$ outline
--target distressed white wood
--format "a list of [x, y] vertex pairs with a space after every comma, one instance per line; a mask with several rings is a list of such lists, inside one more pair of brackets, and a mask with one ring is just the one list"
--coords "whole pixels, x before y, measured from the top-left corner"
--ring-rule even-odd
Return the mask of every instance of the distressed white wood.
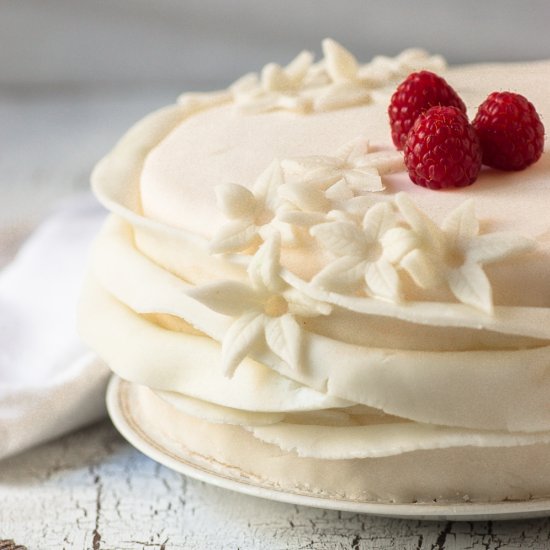
[[[277, 503], [226, 491], [186, 478], [155, 463], [135, 450], [120, 437], [108, 420], [99, 424], [0, 463], [0, 539], [12, 539], [32, 550], [125, 550], [146, 549], [253, 550], [312, 549], [316, 550], [417, 549], [446, 550], [475, 549], [544, 549], [550, 547], [550, 519], [509, 522], [424, 522], [379, 518]], [[14, 94], [0, 97], [0, 263], [10, 255], [15, 244], [50, 207], [55, 199], [87, 186], [88, 175], [95, 160], [108, 149], [124, 128], [140, 115], [170, 100], [176, 91], [150, 90], [131, 95], [124, 90], [89, 95], [79, 91], [56, 90], [44, 95]]]
[[515, 522], [424, 522], [382, 518], [282, 504], [247, 496], [206, 485], [179, 475], [147, 458], [129, 446], [106, 420], [105, 422], [0, 463], [0, 540], [10, 538], [32, 550], [87, 548], [94, 550], [175, 549], [283, 549], [295, 550], [309, 548], [321, 550], [386, 548], [455, 550], [469, 548], [526, 548], [539, 549], [548, 548], [550, 537], [550, 519], [543, 519]]

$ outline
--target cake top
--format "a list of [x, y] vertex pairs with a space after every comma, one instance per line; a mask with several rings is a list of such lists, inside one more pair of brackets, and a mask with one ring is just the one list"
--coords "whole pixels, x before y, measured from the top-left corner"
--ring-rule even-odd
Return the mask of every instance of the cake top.
[[[277, 240], [276, 260], [282, 268], [319, 290], [395, 302], [460, 302], [491, 314], [494, 304], [509, 306], [549, 306], [550, 294], [539, 271], [550, 259], [550, 234], [545, 197], [550, 191], [550, 157], [546, 152], [536, 164], [521, 172], [504, 172], [485, 167], [473, 186], [436, 192], [413, 184], [405, 171], [402, 154], [393, 147], [387, 107], [398, 82], [412, 71], [429, 67], [444, 77], [464, 101], [470, 120], [490, 91], [508, 90], [525, 95], [536, 105], [543, 119], [550, 115], [550, 102], [545, 91], [550, 73], [550, 61], [515, 64], [486, 64], [447, 68], [442, 58], [412, 49], [393, 59], [379, 57], [362, 66], [339, 44], [329, 40], [323, 43], [325, 58], [313, 65], [311, 55], [303, 52], [285, 68], [269, 63], [259, 75], [247, 75], [225, 91], [181, 96], [179, 104], [157, 118], [151, 133], [142, 166], [133, 165], [134, 181], [125, 191], [148, 220], [198, 239], [211, 256], [237, 254], [245, 264], [253, 260], [262, 243]], [[184, 276], [197, 285], [208, 281], [195, 268]]]

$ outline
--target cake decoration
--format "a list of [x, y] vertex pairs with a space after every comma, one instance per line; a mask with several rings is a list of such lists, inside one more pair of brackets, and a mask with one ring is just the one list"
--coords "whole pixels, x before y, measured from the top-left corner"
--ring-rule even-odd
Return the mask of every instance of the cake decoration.
[[542, 154], [544, 146], [544, 127], [533, 104], [522, 95], [510, 92], [493, 92], [488, 97], [479, 107], [473, 125], [479, 136], [483, 152], [483, 164], [502, 170], [521, 170], [537, 161]]
[[454, 89], [442, 78], [432, 72], [424, 70], [410, 74], [397, 88], [391, 98], [388, 111], [393, 142], [397, 149], [404, 149], [406, 136], [420, 114], [435, 106], [454, 106], [466, 114], [466, 106]]
[[[360, 65], [352, 54], [342, 46], [332, 39], [325, 39], [322, 45], [324, 60], [313, 64], [313, 55], [305, 50], [285, 67], [272, 63], [265, 66], [260, 74], [250, 73], [236, 81], [229, 89], [229, 93], [238, 111], [244, 114], [255, 114], [277, 110], [288, 110], [304, 113], [326, 111], [370, 103], [372, 90], [380, 87], [395, 79], [422, 68], [429, 68], [436, 70], [443, 70], [446, 64], [441, 56], [429, 56], [425, 51], [418, 49], [406, 50], [395, 58], [379, 57], [375, 58], [368, 64]], [[219, 92], [212, 97], [220, 101], [228, 99], [227, 92]], [[188, 96], [184, 94], [179, 100], [189, 102]], [[192, 94], [189, 98], [198, 99], [197, 94]]]
[[409, 175], [413, 183], [432, 189], [442, 189], [456, 187], [465, 187], [475, 182], [481, 169], [482, 153], [479, 139], [476, 132], [463, 112], [456, 107], [450, 106], [435, 106], [420, 114], [408, 133], [405, 141], [404, 156]]
[[[304, 54], [288, 67], [270, 66], [248, 80], [250, 99], [243, 91], [238, 105], [235, 88], [208, 94], [185, 94], [180, 103], [152, 114], [128, 133], [93, 173], [94, 192], [112, 213], [95, 245], [79, 316], [83, 338], [134, 391], [129, 398], [143, 430], [162, 431], [175, 447], [221, 474], [287, 491], [373, 502], [482, 501], [549, 496], [550, 408], [550, 299], [547, 277], [550, 255], [550, 225], [545, 198], [550, 190], [547, 152], [534, 170], [504, 174], [482, 169], [476, 185], [438, 194], [409, 182], [402, 153], [393, 147], [387, 106], [398, 82], [430, 60], [411, 51], [394, 58], [375, 58], [365, 66], [329, 41], [321, 63]], [[533, 100], [547, 118], [550, 107], [544, 86], [550, 73], [550, 62], [431, 68], [449, 83], [473, 113], [493, 89], [514, 89]], [[346, 100], [348, 107], [317, 111], [324, 92]], [[366, 93], [359, 104], [343, 93]]]
[[251, 353], [251, 349], [267, 344], [268, 348], [294, 369], [299, 369], [301, 361], [301, 345], [303, 340], [300, 326], [295, 317], [312, 317], [329, 314], [332, 309], [330, 305], [318, 302], [304, 295], [298, 290], [289, 286], [280, 276], [280, 240], [277, 234], [273, 234], [258, 250], [248, 266], [249, 285], [233, 281], [224, 281], [195, 288], [187, 294], [217, 312], [234, 318], [222, 341], [222, 366], [224, 374], [231, 376], [244, 358]]

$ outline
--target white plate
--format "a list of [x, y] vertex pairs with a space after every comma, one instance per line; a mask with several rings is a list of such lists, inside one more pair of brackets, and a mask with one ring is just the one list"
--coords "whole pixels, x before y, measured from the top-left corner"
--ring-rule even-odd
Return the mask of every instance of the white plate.
[[147, 432], [138, 424], [132, 413], [132, 399], [131, 384], [113, 375], [107, 391], [107, 407], [112, 421], [121, 434], [135, 447], [147, 456], [169, 468], [195, 479], [227, 489], [254, 496], [293, 504], [360, 513], [411, 519], [446, 520], [464, 520], [515, 519], [546, 516], [550, 514], [550, 499], [493, 503], [465, 503], [453, 504], [439, 503], [385, 504], [366, 502], [349, 501], [342, 499], [325, 498], [304, 493], [280, 491], [244, 480], [240, 478], [223, 475], [193, 461], [192, 456], [186, 455], [183, 450], [177, 453], [167, 448], [158, 434]]

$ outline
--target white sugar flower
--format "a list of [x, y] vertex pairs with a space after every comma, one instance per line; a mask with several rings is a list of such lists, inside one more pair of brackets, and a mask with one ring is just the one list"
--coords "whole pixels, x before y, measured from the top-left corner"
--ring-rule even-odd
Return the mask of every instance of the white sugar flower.
[[219, 184], [215, 189], [219, 207], [230, 220], [219, 228], [211, 241], [210, 248], [213, 253], [224, 253], [241, 251], [258, 246], [277, 225], [285, 225], [279, 229], [285, 232], [285, 238], [291, 240], [292, 229], [285, 224], [279, 224], [274, 219], [276, 209], [280, 202], [277, 190], [284, 180], [280, 162], [274, 161], [258, 178], [255, 182], [252, 191], [241, 185], [232, 183]]
[[233, 281], [224, 281], [197, 287], [188, 294], [216, 312], [233, 317], [233, 321], [226, 333], [222, 343], [222, 366], [226, 376], [232, 376], [241, 361], [253, 351], [262, 351], [266, 346], [292, 368], [299, 369], [301, 362], [302, 329], [296, 317], [308, 317], [330, 314], [331, 306], [311, 299], [287, 284], [280, 276], [280, 238], [274, 233], [258, 250], [248, 267], [249, 284]]
[[342, 46], [332, 39], [325, 39], [322, 44], [324, 56], [324, 67], [329, 78], [330, 83], [326, 86], [316, 89], [313, 95], [313, 108], [317, 111], [323, 111], [355, 106], [371, 102], [371, 82], [360, 77], [360, 66], [354, 56]]
[[446, 68], [446, 63], [443, 57], [436, 55], [431, 56], [424, 50], [417, 48], [411, 48], [403, 51], [395, 57], [377, 56], [372, 59], [368, 64], [361, 66], [358, 72], [360, 77], [371, 82], [374, 87], [382, 86], [393, 80], [400, 78], [404, 78], [412, 72], [423, 70], [428, 70], [438, 73]]
[[327, 265], [312, 280], [312, 284], [327, 290], [342, 293], [352, 293], [364, 285], [368, 293], [376, 297], [397, 301], [400, 299], [400, 283], [398, 273], [386, 256], [381, 240], [387, 232], [396, 226], [397, 220], [396, 212], [390, 203], [379, 202], [367, 211], [360, 226], [350, 221], [337, 221], [320, 224], [311, 228], [311, 234], [318, 239], [321, 245], [338, 258]]
[[381, 175], [404, 169], [402, 154], [396, 151], [372, 151], [366, 138], [361, 136], [337, 150], [335, 157], [323, 156], [316, 156], [288, 159], [282, 162], [285, 172], [292, 180], [279, 188], [279, 195], [285, 201], [276, 214], [279, 220], [298, 225], [309, 226], [327, 221], [326, 214], [335, 209], [361, 215], [372, 202], [365, 195], [384, 190]]
[[427, 216], [423, 213], [405, 193], [399, 193], [395, 199], [400, 211], [410, 228], [394, 228], [385, 235], [389, 256], [394, 260], [400, 260], [400, 266], [405, 269], [418, 286], [426, 289], [446, 285], [458, 300], [489, 313], [493, 310], [492, 290], [490, 282], [482, 267], [486, 264], [494, 263], [530, 250], [535, 246], [534, 241], [511, 232], [498, 232], [479, 235], [479, 223], [476, 217], [472, 200], [465, 201], [446, 217], [440, 228]]
[[230, 88], [238, 110], [251, 114], [265, 112], [280, 109], [285, 109], [304, 112], [311, 108], [311, 101], [300, 94], [304, 79], [308, 73], [312, 63], [313, 57], [310, 52], [303, 51], [294, 60], [285, 67], [272, 63], [267, 65], [263, 68], [260, 76], [253, 73], [246, 75], [233, 84]]

